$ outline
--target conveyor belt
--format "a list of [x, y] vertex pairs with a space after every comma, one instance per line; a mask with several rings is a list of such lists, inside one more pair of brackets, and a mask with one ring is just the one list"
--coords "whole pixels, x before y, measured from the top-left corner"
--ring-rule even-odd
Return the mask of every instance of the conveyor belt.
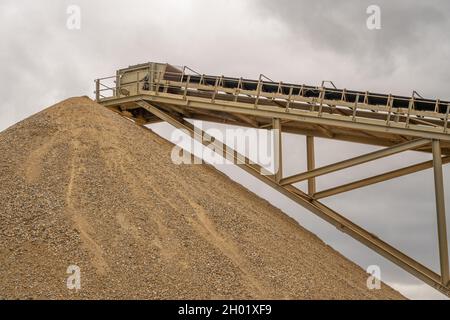
[[[345, 101], [354, 103], [358, 96], [358, 103], [365, 103], [369, 105], [387, 105], [391, 102], [393, 108], [408, 108], [410, 101], [413, 101], [413, 109], [421, 111], [428, 111], [441, 113], [445, 113], [450, 102], [446, 101], [427, 99], [419, 97], [411, 97], [359, 91], [326, 87], [322, 88], [313, 86], [302, 85], [287, 83], [282, 83], [267, 81], [225, 77], [221, 83], [221, 87], [230, 88], [240, 88], [244, 90], [257, 90], [259, 82], [262, 92], [271, 93], [277, 92], [287, 95], [300, 95], [306, 97], [315, 97], [319, 98], [322, 91], [324, 91], [324, 98], [327, 99], [340, 101], [345, 98]], [[204, 84], [214, 86], [217, 76], [199, 75], [182, 75], [182, 81], [185, 82], [189, 79], [190, 83]], [[164, 78], [169, 80], [175, 76], [171, 75]]]
[[[411, 97], [335, 88], [333, 82], [322, 82], [321, 86], [313, 86], [273, 81], [262, 74], [254, 79], [201, 74], [189, 68], [151, 62], [118, 70], [115, 76], [98, 79], [96, 87], [97, 100], [120, 110], [127, 109], [143, 123], [152, 123], [159, 120], [144, 109], [137, 106], [133, 102], [138, 99], [150, 99], [158, 106], [193, 119], [262, 128], [270, 127], [273, 116], [283, 120], [283, 128], [286, 132], [382, 146], [390, 146], [415, 137], [442, 140], [442, 152], [446, 155], [450, 155], [449, 115], [450, 103], [446, 101], [422, 98], [415, 91]], [[431, 148], [427, 146], [420, 151], [431, 152]], [[108, 86], [108, 79], [114, 82]]]

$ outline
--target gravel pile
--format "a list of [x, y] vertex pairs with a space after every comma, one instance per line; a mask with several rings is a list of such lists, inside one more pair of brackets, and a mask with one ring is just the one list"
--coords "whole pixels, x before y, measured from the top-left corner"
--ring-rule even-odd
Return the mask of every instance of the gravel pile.
[[[0, 134], [0, 299], [98, 299], [261, 298], [304, 299], [396, 299], [404, 297], [384, 284], [381, 290], [368, 290], [366, 286], [367, 275], [362, 269], [339, 254], [282, 212], [208, 165], [175, 165], [170, 161], [171, 144], [144, 128], [138, 126], [85, 97], [78, 97], [63, 101], [11, 127]], [[67, 289], [67, 268], [71, 265], [79, 266], [81, 273], [81, 290]]]

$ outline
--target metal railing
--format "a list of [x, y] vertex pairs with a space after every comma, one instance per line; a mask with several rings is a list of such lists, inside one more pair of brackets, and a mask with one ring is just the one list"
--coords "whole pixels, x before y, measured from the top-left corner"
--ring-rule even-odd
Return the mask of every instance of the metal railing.
[[423, 126], [440, 127], [447, 134], [450, 107], [450, 103], [439, 100], [432, 100], [418, 97], [413, 93], [411, 97], [405, 97], [389, 94], [388, 95], [343, 89], [331, 88], [320, 86], [316, 87], [304, 85], [286, 84], [282, 82], [274, 82], [262, 74], [257, 80], [200, 74], [188, 67], [181, 67], [178, 72], [147, 70], [136, 71], [136, 79], [124, 83], [116, 76], [106, 77], [95, 80], [96, 85], [95, 96], [97, 101], [112, 99], [128, 96], [144, 94], [174, 93], [181, 95], [185, 98], [191, 95], [209, 95], [212, 103], [225, 98], [229, 101], [229, 95], [233, 96], [233, 101], [237, 102], [243, 99], [251, 99], [256, 109], [259, 104], [270, 104], [287, 109], [308, 106], [309, 111], [314, 112], [320, 117], [324, 112], [338, 114], [349, 117], [354, 121], [362, 117], [377, 118], [385, 121], [388, 126], [393, 122], [403, 122], [407, 128], [412, 123]]

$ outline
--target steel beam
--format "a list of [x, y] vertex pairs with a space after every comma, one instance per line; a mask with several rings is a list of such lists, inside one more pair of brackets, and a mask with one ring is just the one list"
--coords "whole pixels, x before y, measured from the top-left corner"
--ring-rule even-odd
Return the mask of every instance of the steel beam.
[[[244, 166], [256, 174], [266, 176], [272, 176], [271, 172], [257, 164], [252, 162], [251, 160], [238, 152], [226, 146], [221, 142], [215, 139], [203, 131], [195, 127], [190, 123], [181, 118], [177, 118], [144, 101], [140, 101], [136, 103], [162, 120], [165, 121], [176, 128], [183, 130], [187, 133], [189, 133], [192, 138], [200, 142], [207, 147], [211, 149], [226, 159], [233, 161], [233, 163], [239, 166], [245, 165]], [[216, 152], [220, 149], [220, 153]]]
[[[315, 158], [314, 141], [314, 137], [312, 136], [306, 136], [307, 161], [307, 171], [311, 171], [315, 169]], [[308, 194], [311, 195], [315, 194], [316, 190], [316, 184], [315, 177], [313, 177], [308, 179]]]
[[241, 121], [245, 122], [252, 127], [256, 127], [255, 128], [259, 127], [259, 123], [255, 120], [250, 118], [247, 116], [239, 114], [234, 114], [232, 115]]
[[441, 149], [439, 140], [433, 140], [432, 142], [434, 177], [435, 189], [436, 207], [437, 215], [438, 237], [439, 247], [440, 265], [442, 281], [443, 285], [448, 285], [449, 281], [449, 262], [447, 236], [446, 223], [446, 219], [444, 195], [443, 175], [442, 168]]
[[[320, 199], [334, 195], [349, 191], [371, 185], [382, 182], [399, 177], [414, 173], [420, 171], [428, 169], [433, 167], [433, 160], [427, 161], [413, 165], [403, 168], [391, 171], [378, 175], [360, 180], [325, 190], [315, 193], [314, 196], [315, 199]], [[442, 157], [442, 163], [445, 164], [450, 162], [450, 156]]]
[[274, 168], [274, 173], [275, 181], [278, 182], [282, 179], [282, 139], [281, 123], [279, 118], [274, 118], [272, 121], [273, 140]]
[[391, 123], [389, 127], [385, 126], [384, 121], [362, 118], [352, 122], [351, 118], [333, 114], [324, 114], [320, 117], [317, 116], [317, 112], [308, 111], [292, 108], [289, 109], [266, 105], [259, 105], [256, 110], [253, 104], [240, 102], [217, 100], [211, 104], [211, 99], [189, 96], [184, 99], [177, 94], [165, 93], [159, 93], [158, 95], [142, 94], [135, 96], [101, 100], [102, 105], [109, 106], [125, 103], [134, 103], [138, 101], [145, 100], [154, 103], [160, 103], [178, 105], [194, 108], [234, 113], [238, 113], [268, 118], [279, 118], [282, 120], [287, 120], [298, 121], [306, 123], [323, 125], [327, 126], [348, 128], [354, 130], [368, 131], [415, 137], [431, 139], [438, 139], [442, 141], [450, 141], [450, 135], [442, 132], [437, 128], [411, 125], [407, 128], [400, 124], [396, 123]]
[[430, 143], [430, 141], [426, 139], [418, 139], [411, 141], [407, 142], [373, 152], [360, 156], [346, 160], [305, 172], [288, 177], [281, 180], [279, 184], [286, 185], [291, 184], [315, 177], [330, 173], [361, 164], [398, 153], [408, 150], [413, 150], [420, 147]]

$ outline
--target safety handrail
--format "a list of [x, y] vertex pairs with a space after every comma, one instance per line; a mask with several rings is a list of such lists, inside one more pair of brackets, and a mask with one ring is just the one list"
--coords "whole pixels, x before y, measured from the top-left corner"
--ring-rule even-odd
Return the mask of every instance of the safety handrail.
[[[185, 96], [192, 90], [199, 90], [211, 92], [214, 98], [221, 93], [231, 93], [236, 95], [236, 99], [243, 95], [257, 99], [286, 100], [289, 107], [295, 102], [319, 104], [321, 113], [324, 105], [331, 105], [335, 108], [350, 108], [355, 116], [364, 112], [376, 112], [381, 115], [385, 114], [387, 125], [399, 117], [406, 118], [405, 122], [408, 126], [412, 120], [416, 125], [439, 126], [442, 121], [445, 132], [447, 132], [449, 116], [449, 102], [438, 100], [425, 99], [414, 92], [411, 97], [364, 92], [342, 89], [333, 88], [323, 87], [324, 83], [319, 87], [291, 84], [269, 81], [263, 81], [262, 77], [271, 80], [262, 74], [259, 80], [237, 78], [223, 76], [203, 75], [187, 67], [180, 72], [155, 70], [150, 70], [152, 83], [148, 83], [151, 89], [158, 85], [158, 90], [179, 89], [183, 90]], [[120, 89], [135, 86], [138, 94], [142, 89], [141, 84], [144, 80], [131, 80], [126, 83], [116, 83], [114, 88], [103, 83], [107, 80], [116, 79], [117, 75], [97, 79], [95, 92], [97, 100], [117, 97], [121, 95]], [[183, 70], [191, 70], [194, 74], [185, 74]], [[379, 103], [368, 103], [372, 100]], [[420, 103], [422, 109], [416, 107]], [[437, 124], [429, 121], [439, 121]], [[109, 96], [104, 92], [110, 91]]]

